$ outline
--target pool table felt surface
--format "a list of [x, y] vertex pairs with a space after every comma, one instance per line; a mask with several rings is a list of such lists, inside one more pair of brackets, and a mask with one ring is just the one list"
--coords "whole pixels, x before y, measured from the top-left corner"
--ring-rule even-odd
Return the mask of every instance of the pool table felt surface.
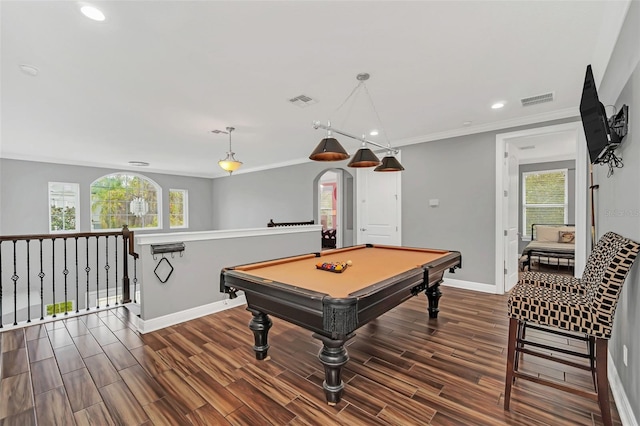
[[[236, 267], [235, 270], [260, 278], [266, 284], [273, 282], [283, 283], [295, 287], [327, 294], [334, 298], [342, 298], [362, 289], [415, 268], [422, 268], [423, 265], [448, 255], [451, 252], [444, 250], [407, 248], [403, 247], [373, 247], [357, 246], [344, 249], [339, 249], [322, 252], [320, 258], [312, 254]], [[316, 263], [346, 262], [352, 260], [352, 265], [346, 268], [344, 272], [338, 273], [317, 269]]]

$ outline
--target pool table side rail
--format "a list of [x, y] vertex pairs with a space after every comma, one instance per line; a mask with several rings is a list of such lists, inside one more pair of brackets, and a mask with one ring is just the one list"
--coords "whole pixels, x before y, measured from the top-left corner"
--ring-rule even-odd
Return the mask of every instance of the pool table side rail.
[[[241, 290], [245, 292], [248, 307], [277, 317], [315, 332], [326, 335], [323, 324], [323, 312], [324, 300], [332, 299], [326, 294], [277, 282], [266, 283], [258, 277], [235, 270], [229, 268], [224, 275], [225, 285], [236, 290]], [[340, 304], [357, 306], [357, 297], [342, 298]]]
[[[421, 267], [408, 271], [401, 275], [395, 277], [397, 284], [390, 287], [385, 281], [350, 294], [358, 299], [358, 327], [363, 325], [381, 315], [387, 311], [433, 286], [440, 284], [446, 271], [452, 272], [456, 269], [461, 267], [461, 256], [459, 252], [451, 252], [446, 256]], [[379, 286], [380, 290], [376, 292], [374, 288]]]

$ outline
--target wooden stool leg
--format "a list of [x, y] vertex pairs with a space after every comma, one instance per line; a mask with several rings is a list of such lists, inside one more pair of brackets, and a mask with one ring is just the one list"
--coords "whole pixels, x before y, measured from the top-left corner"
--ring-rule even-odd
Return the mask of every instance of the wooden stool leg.
[[605, 426], [612, 426], [611, 410], [609, 396], [609, 388], [607, 370], [607, 355], [608, 339], [596, 338], [596, 367], [598, 403], [600, 407], [602, 419]]
[[[526, 322], [522, 321], [518, 321], [517, 340], [524, 341], [526, 332]], [[518, 371], [519, 367], [519, 362], [522, 355], [519, 351], [524, 347], [524, 343], [517, 343], [516, 345], [517, 349], [515, 354], [514, 363], [514, 371]]]
[[504, 402], [504, 409], [509, 410], [511, 388], [513, 383], [513, 379], [515, 354], [516, 340], [519, 328], [518, 320], [514, 318], [510, 318], [509, 327], [506, 372]]
[[590, 359], [590, 364], [594, 386], [597, 391], [597, 381], [596, 377], [595, 358], [596, 360], [595, 351], [595, 337], [593, 336], [587, 336], [588, 342], [588, 351]]

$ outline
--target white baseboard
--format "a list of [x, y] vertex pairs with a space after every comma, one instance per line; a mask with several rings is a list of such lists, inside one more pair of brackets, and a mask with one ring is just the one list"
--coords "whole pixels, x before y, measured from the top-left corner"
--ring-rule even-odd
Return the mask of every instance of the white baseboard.
[[638, 422], [634, 415], [633, 410], [625, 392], [623, 387], [612, 357], [610, 353], [608, 353], [608, 359], [607, 363], [608, 367], [608, 377], [613, 396], [620, 416], [621, 422], [623, 426], [638, 426]]
[[170, 314], [160, 317], [147, 320], [138, 320], [138, 331], [143, 334], [207, 315], [215, 313], [246, 304], [246, 298], [243, 294], [234, 299], [227, 299], [178, 312]]
[[474, 282], [455, 279], [445, 278], [442, 285], [457, 288], [476, 291], [487, 293], [496, 294], [496, 286], [489, 284], [485, 284]]

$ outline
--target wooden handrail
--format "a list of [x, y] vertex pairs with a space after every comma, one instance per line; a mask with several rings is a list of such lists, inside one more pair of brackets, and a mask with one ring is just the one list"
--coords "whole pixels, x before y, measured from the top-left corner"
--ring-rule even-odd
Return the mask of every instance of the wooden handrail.
[[77, 238], [96, 237], [125, 235], [125, 231], [127, 234], [129, 241], [127, 248], [127, 253], [136, 259], [140, 256], [134, 251], [135, 243], [133, 238], [134, 236], [134, 231], [129, 230], [127, 225], [123, 225], [123, 229], [119, 231], [91, 232], [89, 233], [67, 233], [45, 234], [37, 234], [0, 236], [0, 241], [27, 241], [51, 239], [70, 239]]
[[[81, 233], [67, 233], [45, 234], [14, 235], [6, 236], [0, 236], [0, 241], [8, 241], [50, 239], [75, 238], [94, 237], [122, 235], [124, 231], [120, 230], [120, 231], [99, 232]], [[128, 231], [132, 233], [134, 231]]]

